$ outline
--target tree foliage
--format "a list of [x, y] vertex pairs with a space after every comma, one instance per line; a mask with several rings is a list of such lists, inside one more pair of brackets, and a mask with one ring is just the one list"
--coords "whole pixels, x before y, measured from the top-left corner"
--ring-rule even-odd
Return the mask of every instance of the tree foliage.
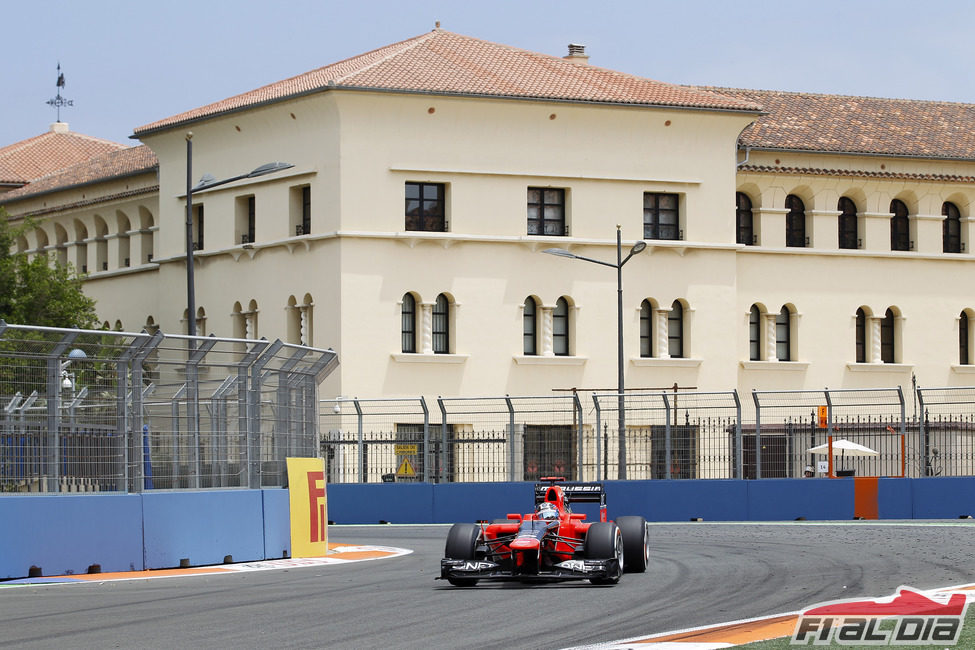
[[24, 253], [13, 252], [16, 239], [33, 225], [29, 220], [16, 227], [11, 226], [7, 213], [0, 206], [0, 318], [8, 323], [40, 326], [74, 328], [93, 328], [98, 323], [94, 299], [84, 295], [81, 282], [72, 265], [59, 263], [53, 256], [39, 254], [31, 258]]

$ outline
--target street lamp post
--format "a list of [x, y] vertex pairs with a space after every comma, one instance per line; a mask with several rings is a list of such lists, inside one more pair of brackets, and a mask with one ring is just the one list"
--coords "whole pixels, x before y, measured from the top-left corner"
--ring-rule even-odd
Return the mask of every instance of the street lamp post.
[[617, 340], [618, 394], [618, 477], [621, 481], [626, 479], [626, 458], [624, 385], [624, 354], [622, 268], [631, 257], [643, 251], [647, 244], [643, 241], [637, 241], [631, 248], [625, 259], [622, 255], [621, 227], [617, 224], [617, 259], [615, 264], [574, 254], [564, 249], [554, 248], [546, 249], [541, 252], [564, 257], [577, 259], [601, 265], [608, 266], [617, 270]]
[[221, 180], [216, 179], [208, 174], [204, 175], [196, 185], [192, 185], [192, 132], [186, 132], [186, 218], [185, 229], [188, 324], [188, 333], [191, 337], [196, 335], [196, 316], [194, 266], [193, 230], [193, 204], [192, 199], [193, 193], [243, 179], [261, 176], [293, 167], [293, 164], [277, 162], [264, 164], [247, 173]]

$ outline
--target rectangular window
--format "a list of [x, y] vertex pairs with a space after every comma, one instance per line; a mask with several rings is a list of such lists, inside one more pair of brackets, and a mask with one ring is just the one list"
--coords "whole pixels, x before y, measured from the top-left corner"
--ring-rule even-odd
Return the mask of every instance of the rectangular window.
[[301, 219], [302, 232], [300, 234], [311, 234], [311, 199], [310, 186], [306, 186], [301, 189], [302, 198]]
[[528, 187], [527, 216], [527, 235], [562, 236], [567, 235], [565, 216], [565, 189], [536, 188]]
[[255, 241], [256, 221], [256, 210], [255, 197], [251, 194], [250, 196], [240, 197], [236, 198], [235, 213], [235, 235], [238, 239], [239, 243], [244, 244], [252, 243]]
[[203, 250], [204, 246], [204, 205], [195, 205], [193, 212], [194, 212], [193, 221], [194, 245], [193, 243], [194, 250]]
[[405, 230], [412, 231], [446, 232], [445, 210], [445, 185], [440, 183], [406, 182], [405, 187]]
[[646, 192], [644, 196], [644, 238], [660, 240], [679, 240], [681, 235], [679, 225], [679, 195], [675, 194]]
[[256, 226], [256, 205], [254, 196], [250, 196], [248, 199], [247, 210], [247, 218], [248, 216], [247, 226], [248, 242], [255, 242]]
[[526, 424], [523, 439], [523, 481], [537, 481], [540, 477], [551, 476], [560, 476], [569, 477], [576, 475], [577, 437], [573, 427], [568, 425], [534, 425]]

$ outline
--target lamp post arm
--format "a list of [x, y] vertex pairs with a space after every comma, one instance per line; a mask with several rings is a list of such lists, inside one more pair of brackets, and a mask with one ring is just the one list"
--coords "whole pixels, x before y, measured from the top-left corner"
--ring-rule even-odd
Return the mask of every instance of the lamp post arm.
[[191, 192], [196, 192], [204, 189], [208, 189], [243, 179], [248, 177], [248, 174], [243, 174], [221, 180], [202, 180], [195, 186], [191, 190]]
[[618, 268], [617, 264], [607, 262], [574, 254], [571, 254], [573, 258], [605, 266], [612, 268]]

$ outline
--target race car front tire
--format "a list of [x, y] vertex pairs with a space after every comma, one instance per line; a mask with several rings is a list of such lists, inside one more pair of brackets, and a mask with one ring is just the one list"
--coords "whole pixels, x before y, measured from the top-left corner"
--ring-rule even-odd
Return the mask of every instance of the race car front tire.
[[622, 575], [625, 558], [624, 546], [621, 531], [615, 522], [599, 522], [591, 525], [587, 532], [584, 543], [584, 556], [588, 559], [599, 559], [603, 560], [616, 558], [618, 562], [618, 571], [615, 576], [610, 576], [591, 578], [590, 582], [595, 585], [609, 585], [616, 584]]
[[649, 544], [646, 520], [640, 516], [622, 516], [616, 518], [616, 522], [620, 529], [623, 541], [626, 563], [624, 568], [627, 573], [641, 573], [646, 571], [649, 559]]
[[[480, 526], [470, 523], [456, 523], [449, 530], [445, 546], [445, 557], [449, 559], [466, 560], [476, 560], [476, 550], [481, 531]], [[449, 577], [448, 582], [453, 585], [459, 587], [474, 586], [479, 581], [475, 578], [461, 578]]]

